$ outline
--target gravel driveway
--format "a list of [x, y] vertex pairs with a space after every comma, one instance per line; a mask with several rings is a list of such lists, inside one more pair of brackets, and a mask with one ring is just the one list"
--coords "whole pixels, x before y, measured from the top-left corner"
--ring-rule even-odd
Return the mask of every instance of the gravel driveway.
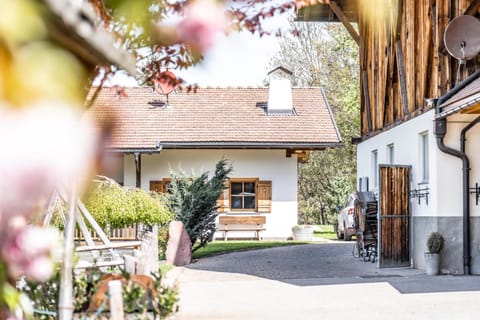
[[234, 253], [205, 258], [182, 268], [177, 268], [180, 293], [180, 311], [176, 317], [177, 320], [267, 319], [342, 319], [346, 318], [365, 319], [411, 320], [424, 319], [477, 319], [480, 297], [480, 276], [448, 276], [428, 277], [420, 270], [402, 268], [378, 269], [375, 264], [361, 261], [351, 255], [353, 242], [348, 243], [338, 242], [284, 247]]
[[329, 282], [342, 281], [346, 279], [357, 282], [363, 279], [373, 279], [377, 277], [394, 277], [404, 275], [413, 275], [423, 273], [419, 270], [407, 269], [377, 269], [377, 263], [365, 262], [351, 255], [354, 242], [338, 242], [330, 243], [315, 244], [291, 246], [232, 253], [202, 259], [186, 267], [189, 269], [245, 274], [268, 279], [296, 283], [303, 279], [317, 279]]

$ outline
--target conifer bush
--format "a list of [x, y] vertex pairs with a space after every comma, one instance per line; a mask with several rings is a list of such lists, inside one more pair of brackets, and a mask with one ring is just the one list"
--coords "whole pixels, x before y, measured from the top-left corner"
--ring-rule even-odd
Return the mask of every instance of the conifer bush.
[[213, 177], [209, 179], [209, 173], [205, 172], [200, 175], [188, 176], [184, 172], [172, 173], [172, 179], [168, 193], [166, 203], [168, 208], [173, 212], [175, 220], [183, 222], [192, 243], [192, 253], [200, 248], [206, 246], [208, 242], [212, 240], [215, 232], [215, 220], [218, 214], [216, 203], [224, 189], [229, 175], [232, 171], [232, 167], [227, 160], [223, 159], [216, 164], [216, 168]]

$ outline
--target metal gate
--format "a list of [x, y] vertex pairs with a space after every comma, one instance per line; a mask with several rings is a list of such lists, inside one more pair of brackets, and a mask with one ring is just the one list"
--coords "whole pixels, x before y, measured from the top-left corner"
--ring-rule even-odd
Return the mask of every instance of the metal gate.
[[389, 165], [379, 165], [379, 206], [378, 210], [379, 218], [379, 267], [399, 267], [410, 266], [410, 217], [409, 194], [409, 185], [411, 166]]

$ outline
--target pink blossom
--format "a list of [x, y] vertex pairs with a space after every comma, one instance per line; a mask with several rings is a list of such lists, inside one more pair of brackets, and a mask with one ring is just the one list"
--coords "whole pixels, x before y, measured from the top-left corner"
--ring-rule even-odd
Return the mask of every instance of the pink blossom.
[[0, 160], [0, 234], [0, 241], [10, 218], [21, 215], [28, 219], [34, 213], [45, 207], [52, 193], [57, 188], [63, 188], [76, 177], [81, 177], [87, 174], [94, 159], [96, 138], [87, 121], [82, 122], [79, 108], [71, 108], [73, 106], [42, 102], [25, 109], [17, 110], [0, 107], [0, 150], [9, 150]]
[[185, 17], [178, 27], [178, 36], [180, 41], [185, 43], [200, 51], [203, 51], [210, 48], [214, 43], [214, 39], [217, 33], [224, 31], [226, 27], [226, 19], [225, 14], [218, 2], [211, 0], [196, 0], [187, 7], [185, 11]]
[[30, 227], [25, 229], [23, 233], [19, 237], [19, 242], [18, 244], [22, 252], [26, 255], [33, 256], [37, 255], [41, 253], [50, 252], [57, 249], [58, 245], [59, 233], [57, 229], [49, 228]]
[[26, 277], [33, 280], [43, 282], [47, 281], [53, 273], [54, 265], [52, 260], [44, 256], [40, 256], [31, 261], [26, 267], [25, 272]]
[[44, 281], [49, 278], [53, 270], [53, 260], [58, 258], [58, 252], [60, 247], [59, 238], [59, 231], [52, 228], [47, 228], [29, 225], [30, 226], [13, 226], [7, 230], [8, 234], [1, 246], [0, 257], [6, 264], [11, 278], [17, 278], [22, 275], [33, 280]]

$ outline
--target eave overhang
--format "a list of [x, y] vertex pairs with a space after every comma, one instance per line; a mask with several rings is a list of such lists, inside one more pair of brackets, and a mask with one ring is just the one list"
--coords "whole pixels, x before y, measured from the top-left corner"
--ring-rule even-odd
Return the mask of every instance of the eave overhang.
[[162, 150], [169, 149], [282, 149], [305, 150], [323, 150], [327, 148], [334, 148], [342, 145], [342, 142], [320, 143], [316, 143], [294, 142], [290, 143], [278, 142], [271, 142], [267, 143], [261, 142], [164, 142], [157, 148], [108, 148], [108, 152], [123, 153], [140, 153], [147, 154], [158, 153]]

